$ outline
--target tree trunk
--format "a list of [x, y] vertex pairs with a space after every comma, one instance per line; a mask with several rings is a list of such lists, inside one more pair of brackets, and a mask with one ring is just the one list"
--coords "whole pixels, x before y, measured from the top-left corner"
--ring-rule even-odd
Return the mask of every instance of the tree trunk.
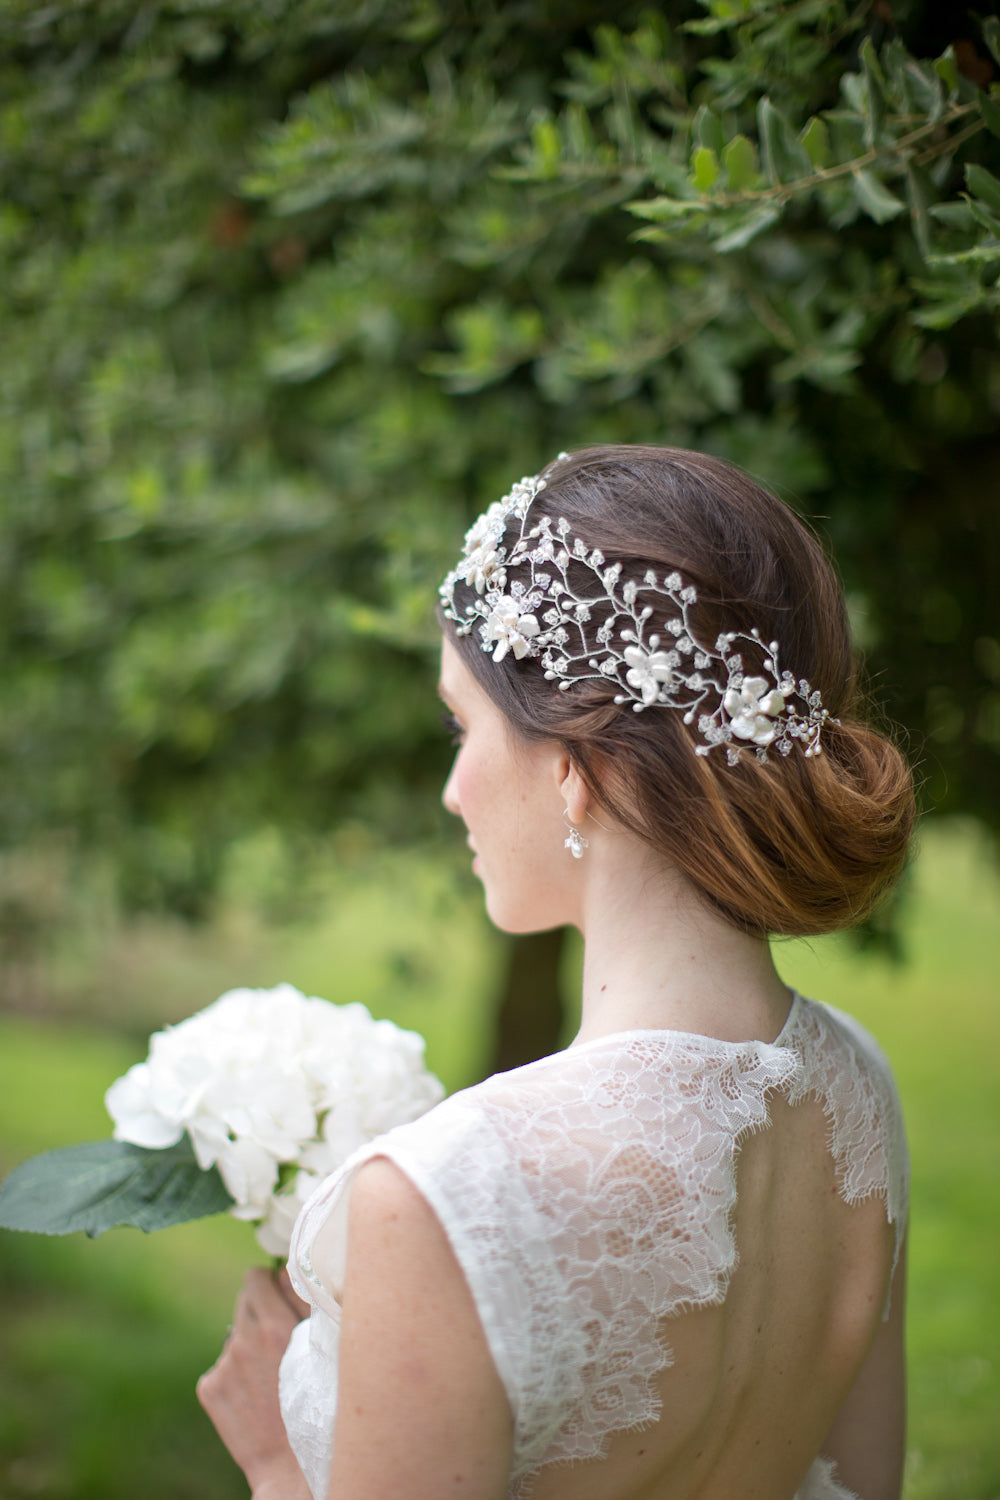
[[559, 972], [564, 943], [564, 929], [559, 929], [516, 937], [510, 942], [503, 986], [498, 997], [496, 1042], [490, 1071], [505, 1071], [550, 1053], [558, 1049], [563, 1016], [559, 984]]

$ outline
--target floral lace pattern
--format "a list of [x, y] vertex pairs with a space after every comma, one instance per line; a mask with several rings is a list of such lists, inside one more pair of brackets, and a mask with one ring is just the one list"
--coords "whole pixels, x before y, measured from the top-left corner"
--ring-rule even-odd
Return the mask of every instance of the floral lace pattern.
[[[543, 1464], [598, 1457], [613, 1433], [650, 1423], [660, 1412], [656, 1378], [673, 1358], [657, 1332], [662, 1319], [681, 1306], [720, 1304], [737, 1257], [731, 1226], [740, 1142], [766, 1126], [770, 1097], [819, 1098], [826, 1113], [841, 1195], [850, 1203], [880, 1193], [900, 1239], [905, 1218], [906, 1166], [900, 1115], [891, 1076], [874, 1042], [849, 1018], [798, 998], [777, 1041], [734, 1043], [678, 1032], [640, 1031], [600, 1038], [458, 1093], [416, 1121], [364, 1148], [315, 1194], [298, 1222], [290, 1269], [298, 1291], [315, 1305], [312, 1319], [297, 1330], [282, 1367], [282, 1405], [290, 1437], [315, 1495], [325, 1496], [336, 1390], [337, 1287], [322, 1286], [309, 1258], [315, 1236], [332, 1215], [345, 1230], [350, 1178], [373, 1155], [389, 1156], [411, 1179], [436, 1211], [472, 1289], [491, 1352], [511, 1403], [515, 1432], [510, 1496], [524, 1495]], [[830, 1474], [814, 1465], [798, 1500], [846, 1495]]]

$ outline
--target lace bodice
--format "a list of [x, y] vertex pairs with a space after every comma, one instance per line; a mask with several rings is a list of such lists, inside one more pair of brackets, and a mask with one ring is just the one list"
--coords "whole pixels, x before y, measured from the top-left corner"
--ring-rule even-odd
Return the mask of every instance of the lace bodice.
[[[350, 1182], [365, 1160], [386, 1155], [405, 1172], [435, 1210], [468, 1281], [515, 1420], [510, 1496], [524, 1494], [542, 1465], [596, 1457], [613, 1433], [655, 1421], [660, 1407], [656, 1377], [673, 1360], [659, 1325], [678, 1308], [722, 1303], [737, 1255], [732, 1229], [738, 1148], [747, 1134], [767, 1126], [769, 1098], [780, 1093], [792, 1104], [815, 1096], [825, 1109], [840, 1195], [850, 1204], [879, 1193], [900, 1242], [906, 1209], [906, 1156], [898, 1103], [888, 1066], [869, 1035], [849, 1017], [797, 997], [776, 1042], [732, 1042], [672, 1031], [634, 1031], [598, 1038], [456, 1094], [422, 1117], [363, 1148], [316, 1192], [299, 1218], [289, 1265], [294, 1284], [313, 1305], [312, 1318], [296, 1330], [281, 1369], [282, 1406], [289, 1435], [317, 1500], [325, 1500], [337, 1386], [338, 1286], [319, 1282], [310, 1253], [319, 1228], [330, 1221], [343, 1256]], [[847, 1494], [818, 1459], [798, 1500], [834, 1500]]]

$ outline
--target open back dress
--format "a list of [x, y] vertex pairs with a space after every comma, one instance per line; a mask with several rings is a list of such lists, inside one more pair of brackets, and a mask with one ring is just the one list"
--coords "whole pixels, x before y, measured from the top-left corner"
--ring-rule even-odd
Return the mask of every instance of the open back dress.
[[[880, 1197], [899, 1252], [906, 1216], [907, 1158], [897, 1095], [886, 1060], [865, 1030], [846, 1015], [797, 995], [775, 1042], [727, 1041], [678, 1031], [634, 1030], [593, 1039], [455, 1094], [418, 1119], [363, 1147], [312, 1195], [297, 1223], [289, 1264], [292, 1281], [313, 1312], [294, 1332], [281, 1368], [281, 1402], [288, 1435], [316, 1500], [326, 1500], [336, 1402], [339, 1308], [351, 1181], [366, 1160], [386, 1156], [406, 1175], [433, 1208], [467, 1280], [514, 1419], [509, 1498], [525, 1500], [540, 1472], [550, 1464], [599, 1458], [615, 1434], [652, 1425], [662, 1414], [660, 1376], [674, 1361], [668, 1321], [682, 1311], [723, 1304], [738, 1259], [735, 1226], [740, 1146], [754, 1133], [767, 1130], [775, 1100], [821, 1105], [838, 1194], [849, 1205]], [[849, 1500], [830, 1462], [817, 1454], [794, 1500]], [[325, 1285], [313, 1266], [312, 1249], [323, 1228]]]

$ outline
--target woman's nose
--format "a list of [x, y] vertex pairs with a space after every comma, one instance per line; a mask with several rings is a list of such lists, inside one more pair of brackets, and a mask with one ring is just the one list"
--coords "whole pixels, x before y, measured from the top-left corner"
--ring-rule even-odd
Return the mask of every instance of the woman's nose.
[[456, 782], [457, 755], [444, 785], [442, 793], [442, 802], [447, 811], [456, 816], [461, 817], [460, 805], [457, 793]]

